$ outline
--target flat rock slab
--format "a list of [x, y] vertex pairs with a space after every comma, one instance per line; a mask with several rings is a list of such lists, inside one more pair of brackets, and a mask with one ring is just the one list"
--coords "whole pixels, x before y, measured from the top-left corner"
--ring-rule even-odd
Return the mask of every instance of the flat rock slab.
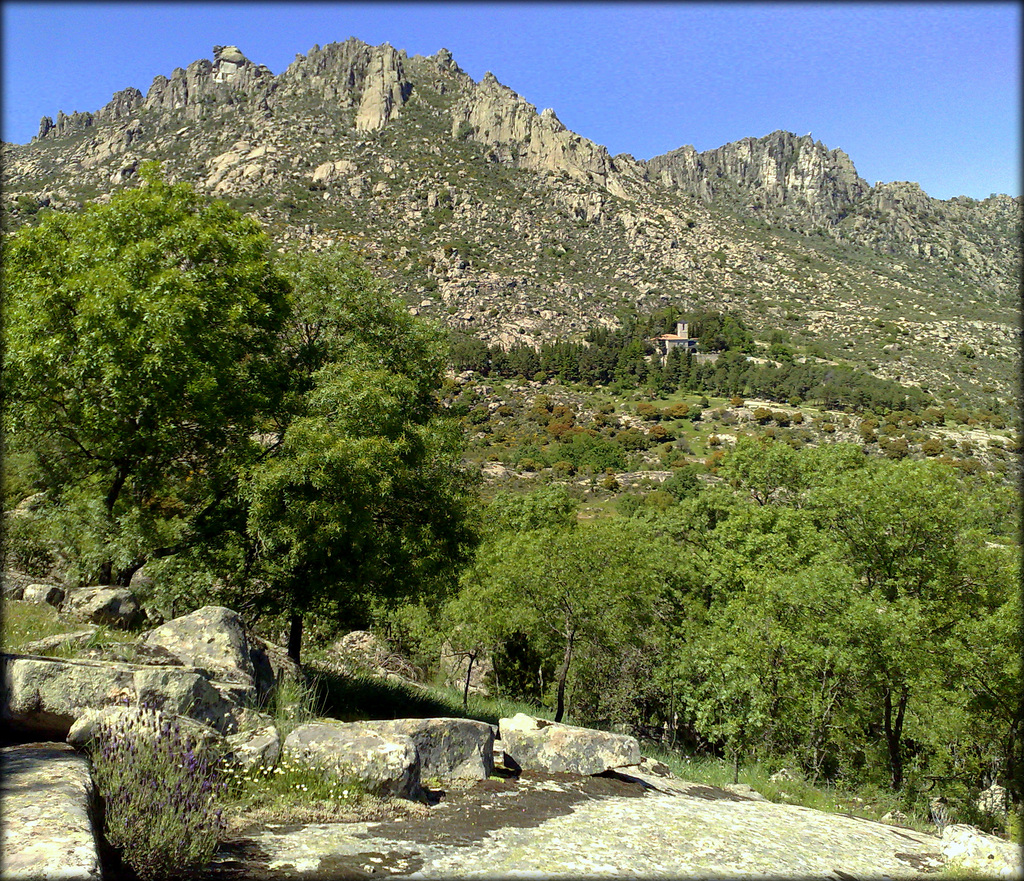
[[100, 880], [101, 874], [98, 847], [93, 831], [91, 811], [94, 793], [87, 760], [65, 744], [35, 743], [0, 748], [0, 765], [2, 769], [3, 845], [0, 854], [0, 875], [5, 881], [47, 879]]
[[670, 791], [652, 789], [636, 779], [524, 773], [520, 780], [481, 780], [465, 793], [454, 794], [431, 808], [427, 816], [386, 822], [263, 827], [225, 848], [218, 857], [215, 876], [226, 879], [361, 879], [370, 877], [421, 878], [553, 878], [602, 876], [627, 878], [738, 877], [828, 877], [834, 879], [916, 878], [936, 871], [944, 862], [938, 837], [874, 822], [754, 799], [740, 791], [675, 781]]

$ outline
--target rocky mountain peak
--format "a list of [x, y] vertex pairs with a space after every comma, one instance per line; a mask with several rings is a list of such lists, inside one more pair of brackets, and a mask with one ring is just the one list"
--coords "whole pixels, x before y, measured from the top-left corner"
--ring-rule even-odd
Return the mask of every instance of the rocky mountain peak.
[[755, 211], [774, 208], [812, 218], [815, 223], [834, 224], [843, 216], [847, 207], [866, 193], [869, 185], [858, 174], [850, 158], [840, 149], [831, 150], [808, 135], [800, 136], [784, 131], [777, 131], [760, 138], [747, 138], [698, 154], [691, 145], [650, 160], [647, 164], [649, 176], [664, 185], [678, 188], [705, 202], [723, 199], [742, 202], [742, 207]]
[[332, 43], [322, 48], [316, 44], [306, 56], [299, 56], [278, 79], [278, 105], [302, 93], [314, 92], [319, 98], [334, 102], [343, 107], [356, 109], [355, 126], [358, 131], [371, 131], [381, 128], [398, 115], [412, 93], [413, 85], [406, 75], [403, 62], [405, 55], [386, 43], [374, 48], [353, 37], [341, 43]]

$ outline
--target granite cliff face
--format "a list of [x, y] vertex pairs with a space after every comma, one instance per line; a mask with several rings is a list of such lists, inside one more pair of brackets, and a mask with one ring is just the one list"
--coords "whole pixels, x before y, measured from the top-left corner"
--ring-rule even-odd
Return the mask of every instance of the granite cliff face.
[[962, 196], [945, 202], [928, 196], [916, 183], [896, 182], [870, 185], [858, 175], [852, 160], [840, 149], [830, 149], [809, 137], [778, 131], [761, 138], [749, 138], [698, 154], [691, 145], [651, 159], [645, 164], [650, 178], [709, 204], [716, 204], [806, 233], [823, 233], [836, 239], [863, 245], [883, 253], [956, 264], [973, 281], [984, 284], [1018, 262], [1017, 244], [1010, 230], [1019, 222], [1020, 202], [1007, 196], [995, 196], [980, 202]]
[[[45, 117], [30, 145], [4, 145], [2, 205], [7, 229], [34, 222], [46, 210], [72, 210], [135, 182], [141, 163], [158, 159], [171, 180], [183, 180], [257, 218], [283, 247], [323, 248], [342, 241], [357, 249], [420, 314], [490, 342], [534, 344], [617, 322], [623, 311], [704, 307], [738, 310], [762, 338], [781, 331], [801, 350], [861, 365], [882, 377], [921, 384], [946, 394], [1015, 396], [1019, 336], [1017, 316], [1020, 198], [935, 200], [908, 182], [867, 185], [844, 152], [783, 131], [699, 153], [688, 146], [645, 162], [609, 151], [562, 125], [553, 109], [541, 111], [490, 75], [475, 83], [443, 48], [428, 58], [352, 39], [309, 50], [276, 76], [232, 45], [154, 80], [147, 93], [125, 88], [100, 110]], [[949, 346], [976, 354], [968, 361], [950, 360]]]
[[839, 221], [850, 206], [864, 195], [870, 187], [859, 176], [850, 158], [840, 149], [831, 150], [807, 136], [799, 137], [783, 130], [761, 138], [748, 138], [699, 154], [690, 145], [649, 160], [647, 166], [650, 177], [667, 186], [676, 187], [705, 202], [723, 201], [756, 213], [778, 208], [783, 216], [800, 218], [804, 223], [832, 225]]

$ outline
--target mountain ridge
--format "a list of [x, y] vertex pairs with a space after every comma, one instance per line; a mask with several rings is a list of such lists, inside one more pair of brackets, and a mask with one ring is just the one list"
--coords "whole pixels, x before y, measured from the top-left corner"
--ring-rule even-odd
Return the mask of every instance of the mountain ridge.
[[[212, 57], [155, 77], [147, 93], [125, 88], [98, 111], [42, 118], [39, 135], [26, 146], [4, 144], [4, 205], [9, 227], [31, 221], [40, 208], [65, 210], [134, 182], [141, 161], [162, 160], [166, 172], [259, 218], [283, 246], [300, 241], [317, 248], [343, 240], [358, 248], [420, 314], [502, 345], [582, 334], [589, 326], [615, 324], [622, 310], [713, 304], [745, 313], [761, 332], [781, 327], [812, 348], [817, 341], [889, 378], [983, 396], [987, 387], [1012, 398], [1019, 327], [1014, 314], [1019, 274], [1020, 197], [936, 200], [906, 181], [867, 185], [845, 152], [792, 133], [776, 132], [699, 153], [687, 146], [647, 161], [616, 154], [563, 126], [554, 110], [537, 108], [489, 73], [476, 83], [445, 49], [426, 57], [351, 39], [312, 48], [276, 76], [232, 46], [216, 46]], [[978, 357], [952, 371], [938, 356], [951, 329]], [[894, 302], [905, 312], [878, 349], [879, 324], [891, 323]]]

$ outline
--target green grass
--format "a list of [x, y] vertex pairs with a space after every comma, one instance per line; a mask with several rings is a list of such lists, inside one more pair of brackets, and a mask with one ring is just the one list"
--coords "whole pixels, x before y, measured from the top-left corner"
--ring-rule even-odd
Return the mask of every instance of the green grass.
[[366, 797], [365, 789], [359, 781], [324, 772], [312, 765], [286, 758], [274, 764], [228, 767], [224, 773], [227, 789], [223, 802], [225, 812], [233, 814], [259, 812], [265, 815], [269, 812], [284, 817], [293, 816], [296, 810], [305, 813], [312, 809], [328, 814], [339, 809], [355, 807]]
[[[902, 809], [907, 817], [903, 824], [924, 832], [935, 832], [925, 813], [908, 811], [901, 805], [899, 795], [871, 787], [845, 789], [804, 779], [801, 775], [790, 772], [794, 779], [773, 781], [771, 777], [778, 770], [778, 766], [757, 762], [740, 765], [737, 783], [748, 785], [772, 802], [801, 806], [829, 813], [840, 814], [878, 821], [891, 811]], [[731, 761], [707, 756], [694, 756], [654, 745], [645, 745], [642, 749], [644, 754], [665, 764], [681, 779], [711, 786], [728, 787], [734, 783], [734, 769]]]
[[[84, 629], [82, 622], [69, 620], [61, 616], [55, 608], [47, 604], [4, 599], [2, 609], [2, 645], [5, 651], [16, 652], [30, 643], [47, 637], [72, 633]], [[138, 633], [119, 630], [101, 626], [84, 642], [68, 643], [52, 651], [53, 656], [68, 658], [74, 657], [89, 649], [133, 643], [137, 639]]]
[[61, 618], [55, 608], [47, 604], [25, 602], [5, 599], [3, 603], [2, 628], [2, 644], [5, 651], [16, 651], [25, 645], [39, 639], [64, 633], [69, 633], [78, 628], [72, 623]]
[[346, 674], [332, 669], [323, 660], [310, 659], [305, 665], [312, 681], [312, 696], [317, 714], [345, 721], [376, 719], [452, 717], [470, 718], [496, 725], [500, 719], [521, 712], [546, 718], [551, 718], [552, 712], [525, 702], [506, 698], [469, 695], [468, 706], [464, 710], [461, 691], [433, 686], [418, 686], [387, 680], [367, 674]]

